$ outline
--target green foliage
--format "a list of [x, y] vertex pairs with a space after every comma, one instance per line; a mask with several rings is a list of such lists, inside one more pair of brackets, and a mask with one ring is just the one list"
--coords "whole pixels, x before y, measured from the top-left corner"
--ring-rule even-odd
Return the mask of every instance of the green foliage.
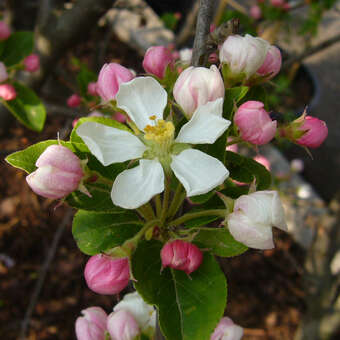
[[233, 198], [231, 199], [236, 199], [242, 195], [244, 195], [248, 194], [249, 190], [249, 185], [238, 185], [234, 183], [229, 179], [227, 179], [227, 180], [224, 184], [224, 188], [225, 189], [221, 190], [221, 193], [228, 197]]
[[248, 248], [241, 243], [235, 240], [227, 229], [221, 228], [211, 228], [207, 229], [201, 230], [195, 238], [195, 242], [196, 242], [203, 248], [209, 249], [216, 255], [223, 257], [231, 257], [239, 255], [245, 252]]
[[73, 218], [72, 232], [79, 248], [84, 253], [90, 255], [94, 255], [99, 253], [121, 245], [125, 241], [133, 237], [140, 229], [142, 225], [134, 212], [117, 208], [109, 213], [107, 213], [79, 210]]
[[234, 111], [235, 105], [239, 103], [249, 91], [249, 87], [245, 86], [238, 86], [240, 87], [227, 88], [225, 94], [224, 104], [223, 109], [223, 117], [227, 119], [232, 120]]
[[226, 154], [226, 166], [230, 173], [231, 178], [241, 182], [250, 183], [256, 178], [257, 190], [264, 190], [269, 188], [271, 184], [271, 174], [263, 165], [259, 163], [254, 160], [233, 152], [227, 151]]
[[162, 14], [161, 19], [163, 22], [166, 28], [170, 29], [171, 30], [175, 30], [176, 27], [178, 22], [178, 19], [174, 13], [170, 12], [165, 12], [167, 13]]
[[240, 102], [240, 105], [250, 100], [254, 100], [259, 101], [263, 103], [266, 110], [267, 110], [271, 109], [268, 106], [267, 95], [266, 91], [263, 86], [259, 85], [255, 86], [252, 86], [245, 96], [244, 96]]
[[89, 95], [87, 91], [88, 85], [91, 82], [96, 82], [97, 78], [97, 76], [95, 73], [88, 69], [87, 65], [83, 64], [80, 64], [80, 72], [78, 73], [76, 78], [78, 87], [80, 92], [81, 96], [89, 100], [91, 99], [91, 95]]
[[27, 127], [35, 131], [39, 132], [43, 129], [46, 117], [46, 111], [44, 105], [34, 91], [27, 87], [15, 81], [13, 85], [14, 85], [17, 95], [15, 99], [10, 101], [6, 101], [2, 100], [2, 102], [13, 115], [22, 123]]
[[184, 272], [167, 268], [161, 271], [161, 265], [160, 252], [163, 245], [157, 241], [141, 241], [137, 249], [132, 258], [132, 271], [136, 281], [134, 284], [137, 290], [148, 303], [156, 305], [159, 311], [159, 320], [162, 331], [167, 340], [209, 340], [213, 331], [224, 312], [227, 291], [226, 286], [226, 280], [224, 275], [213, 256], [208, 253], [204, 253], [204, 258], [203, 262], [199, 268], [188, 277]]
[[0, 50], [0, 52], [2, 48], [2, 53], [0, 53], [1, 61], [4, 62], [7, 67], [12, 66], [21, 62], [22, 60], [33, 52], [34, 42], [34, 37], [33, 32], [14, 32], [4, 43], [3, 41], [3, 46]]

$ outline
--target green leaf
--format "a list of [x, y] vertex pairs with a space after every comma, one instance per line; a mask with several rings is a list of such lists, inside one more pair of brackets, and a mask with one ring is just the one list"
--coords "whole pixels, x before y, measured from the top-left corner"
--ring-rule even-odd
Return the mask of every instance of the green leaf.
[[116, 210], [109, 213], [103, 213], [80, 210], [75, 215], [73, 220], [72, 231], [73, 236], [80, 250], [86, 254], [90, 255], [94, 255], [120, 245], [125, 241], [133, 237], [140, 229], [142, 225], [133, 211], [124, 210], [116, 207]]
[[[47, 147], [51, 145], [58, 144], [58, 140], [45, 140], [47, 141], [40, 142], [31, 146], [23, 150], [10, 154], [5, 160], [14, 167], [18, 168], [27, 172], [30, 173], [36, 170], [35, 164], [42, 152], [44, 152]], [[72, 151], [74, 151], [71, 144], [64, 142], [60, 141], [61, 145], [68, 147]]]
[[239, 255], [245, 252], [248, 248], [241, 243], [236, 241], [232, 236], [228, 230], [223, 228], [212, 228], [210, 229], [200, 230], [199, 234], [195, 238], [195, 242], [198, 242], [202, 247], [210, 249], [214, 254], [223, 257], [230, 257]]
[[90, 82], [96, 82], [97, 78], [97, 76], [94, 72], [90, 71], [86, 65], [82, 64], [81, 65], [81, 69], [76, 78], [78, 87], [81, 95], [83, 97], [90, 99], [91, 97], [88, 93], [87, 89]]
[[15, 81], [14, 85], [17, 95], [15, 99], [10, 101], [6, 101], [2, 100], [2, 102], [11, 113], [22, 123], [27, 127], [35, 131], [39, 132], [43, 129], [46, 117], [46, 111], [44, 106], [39, 98], [34, 91], [27, 87]]
[[227, 291], [226, 280], [214, 257], [209, 253], [205, 251], [203, 261], [200, 267], [189, 276], [181, 271], [167, 268], [160, 272], [161, 267], [160, 252], [163, 245], [157, 241], [141, 241], [137, 249], [132, 258], [132, 268], [133, 274], [136, 279], [135, 286], [140, 295], [150, 304], [156, 305], [159, 311], [159, 320], [162, 331], [167, 340], [209, 340], [212, 333], [218, 322], [223, 315], [226, 303]]
[[220, 192], [230, 198], [236, 199], [242, 195], [247, 195], [249, 191], [249, 185], [238, 185], [234, 183], [229, 179], [224, 183], [224, 189]]
[[6, 40], [4, 46], [1, 58], [7, 67], [12, 66], [21, 62], [22, 60], [33, 52], [34, 42], [34, 37], [33, 32], [15, 32]]
[[259, 101], [263, 103], [266, 110], [270, 109], [268, 107], [267, 95], [266, 91], [263, 86], [259, 85], [255, 86], [252, 86], [245, 96], [243, 98], [241, 102], [239, 103], [241, 104], [245, 102], [250, 100], [254, 100]]
[[234, 111], [234, 105], [238, 103], [247, 93], [249, 89], [249, 87], [245, 86], [238, 86], [240, 87], [236, 87], [228, 88], [226, 89], [224, 102], [223, 109], [223, 117], [227, 119], [232, 120], [233, 115]]
[[212, 198], [212, 197], [215, 193], [215, 191], [213, 190], [209, 192], [208, 193], [195, 196], [191, 196], [190, 199], [193, 203], [198, 204], [202, 204], [206, 202]]
[[263, 165], [259, 163], [254, 160], [233, 152], [227, 150], [226, 155], [226, 166], [230, 173], [230, 177], [238, 181], [247, 183], [251, 183], [255, 176], [256, 180], [257, 190], [264, 190], [269, 188], [271, 184], [271, 174]]

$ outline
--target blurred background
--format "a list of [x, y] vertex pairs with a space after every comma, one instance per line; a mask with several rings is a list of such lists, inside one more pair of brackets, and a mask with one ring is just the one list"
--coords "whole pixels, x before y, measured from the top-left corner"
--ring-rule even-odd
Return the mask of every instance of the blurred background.
[[[41, 56], [41, 70], [36, 74], [18, 74], [18, 79], [36, 91], [46, 107], [48, 117], [42, 133], [31, 131], [14, 119], [4, 106], [0, 106], [0, 147], [2, 179], [0, 183], [0, 339], [75, 339], [74, 323], [81, 310], [89, 306], [100, 305], [109, 312], [119, 297], [100, 296], [87, 289], [82, 273], [87, 259], [78, 249], [71, 233], [72, 210], [57, 202], [39, 197], [26, 185], [24, 172], [10, 166], [3, 160], [7, 155], [42, 140], [55, 139], [59, 131], [61, 140], [70, 133], [74, 119], [88, 115], [93, 107], [89, 101], [77, 108], [67, 106], [67, 100], [73, 93], [81, 93], [82, 77], [85, 73], [97, 75], [104, 62], [118, 62], [140, 74], [144, 72], [141, 64], [145, 50], [152, 45], [165, 45], [183, 59], [192, 46], [200, 1], [191, 0], [172, 1], [114, 0], [1, 0], [0, 13], [14, 31], [35, 31], [35, 52]], [[216, 2], [213, 24], [217, 26], [232, 19], [238, 19], [239, 34], [259, 35], [280, 47], [284, 60], [282, 71], [268, 86], [268, 106], [276, 114], [283, 113], [298, 117], [307, 106], [309, 113], [325, 121], [329, 129], [329, 136], [321, 147], [312, 151], [312, 156], [300, 147], [288, 145], [282, 142], [260, 148], [259, 153], [267, 159], [274, 174], [273, 187], [281, 189], [289, 224], [289, 234], [276, 232], [276, 249], [262, 252], [251, 249], [238, 258], [220, 260], [228, 280], [228, 302], [226, 314], [245, 329], [244, 339], [283, 340], [340, 339], [340, 222], [340, 115], [340, 2], [333, 0], [221, 0]]]

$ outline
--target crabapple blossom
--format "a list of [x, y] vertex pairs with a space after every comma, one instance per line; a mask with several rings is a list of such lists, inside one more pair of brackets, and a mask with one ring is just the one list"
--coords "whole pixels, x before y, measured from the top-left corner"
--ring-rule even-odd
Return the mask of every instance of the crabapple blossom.
[[0, 62], [0, 83], [3, 82], [8, 79], [8, 75], [5, 64], [2, 62]]
[[109, 256], [101, 254], [98, 254], [91, 257], [87, 263], [85, 267], [84, 276], [87, 284], [90, 289], [99, 294], [104, 294], [109, 295], [116, 294], [123, 290], [127, 285], [130, 279], [130, 274], [129, 263], [128, 258], [113, 258]]
[[[111, 193], [112, 202], [116, 205], [128, 209], [135, 209], [146, 203], [155, 195], [161, 193], [164, 189], [164, 171], [172, 171], [183, 185], [189, 197], [208, 192], [223, 182], [228, 177], [229, 172], [219, 160], [200, 151], [192, 149], [189, 144], [212, 144], [220, 137], [229, 126], [230, 122], [222, 117], [223, 99], [219, 98], [204, 105], [199, 106], [189, 121], [183, 125], [176, 138], [174, 138], [175, 129], [172, 121], [163, 121], [163, 111], [167, 104], [167, 93], [155, 79], [150, 77], [139, 77], [121, 85], [116, 97], [118, 108], [123, 109], [141, 132], [140, 139], [128, 131], [93, 122], [85, 122], [77, 128], [77, 134], [81, 137], [92, 153], [104, 166], [133, 159], [140, 159], [139, 166], [126, 170], [119, 174], [114, 181]], [[186, 170], [190, 167], [191, 171]]]
[[0, 97], [4, 99], [5, 101], [9, 101], [15, 99], [17, 95], [15, 88], [10, 84], [0, 84]]
[[107, 328], [112, 340], [133, 340], [140, 334], [140, 330], [137, 322], [129, 311], [122, 309], [112, 313], [108, 317], [107, 324]]
[[173, 94], [176, 101], [182, 108], [186, 114], [190, 117], [198, 107], [212, 101], [214, 101], [219, 98], [224, 98], [225, 89], [224, 88], [223, 80], [219, 71], [215, 65], [211, 65], [210, 69], [203, 67], [194, 67], [192, 66], [184, 70], [179, 76], [174, 85]]
[[313, 148], [317, 148], [323, 143], [326, 138], [328, 134], [328, 130], [327, 126], [325, 122], [315, 117], [310, 116], [306, 116], [302, 124], [299, 128], [300, 131], [306, 131], [304, 135], [296, 140], [296, 143], [308, 147]]
[[278, 194], [276, 191], [258, 191], [248, 195], [243, 195], [236, 199], [234, 205], [234, 209], [232, 213], [228, 215], [227, 220], [228, 227], [230, 232], [235, 239], [240, 242], [251, 248], [262, 249], [270, 249], [274, 247], [272, 229], [273, 226], [287, 232], [284, 210]]
[[141, 331], [145, 334], [153, 334], [156, 326], [156, 311], [153, 306], [146, 303], [143, 299], [137, 292], [133, 292], [135, 293], [130, 293], [125, 295], [123, 299], [114, 307], [114, 312], [122, 310], [128, 311], [134, 318], [137, 322]]
[[5, 40], [11, 35], [11, 30], [9, 26], [3, 21], [0, 21], [0, 41]]
[[227, 64], [232, 75], [237, 77], [244, 74], [245, 79], [249, 79], [258, 70], [265, 60], [270, 44], [262, 38], [253, 37], [247, 33], [244, 37], [237, 35], [231, 35], [226, 39], [221, 47], [219, 56], [221, 63]]
[[80, 106], [81, 102], [81, 98], [78, 94], [74, 94], [70, 96], [67, 100], [67, 105], [72, 108], [76, 108], [76, 107]]
[[240, 131], [241, 138], [244, 140], [256, 145], [262, 145], [267, 143], [274, 138], [276, 133], [277, 123], [276, 121], [272, 121], [267, 111], [265, 111], [263, 103], [258, 101], [247, 101], [239, 107], [234, 117], [234, 121]]
[[107, 323], [107, 315], [105, 311], [100, 307], [90, 307], [81, 311], [83, 316], [78, 317], [75, 324], [75, 328], [77, 340], [105, 340], [105, 335]]
[[210, 338], [210, 340], [239, 340], [242, 338], [243, 334], [243, 328], [235, 324], [234, 323], [229, 317], [223, 317], [218, 324]]
[[30, 72], [34, 72], [38, 70], [40, 67], [40, 60], [39, 55], [35, 54], [30, 54], [32, 55], [27, 56], [23, 61], [24, 66], [26, 71]]
[[281, 68], [282, 63], [282, 59], [280, 50], [275, 46], [271, 45], [268, 51], [265, 59], [263, 63], [259, 69], [257, 70], [257, 74], [268, 77], [267, 78], [267, 79], [271, 79], [272, 78], [278, 74]]
[[39, 168], [26, 177], [26, 180], [28, 184], [34, 192], [44, 197], [55, 199], [64, 197], [78, 189], [80, 183], [84, 175], [80, 159], [69, 149], [61, 145], [50, 145], [40, 156], [34, 164]]
[[174, 269], [181, 270], [185, 272], [189, 275], [194, 271], [198, 269], [201, 264], [203, 259], [203, 255], [199, 248], [195, 245], [191, 243], [180, 240], [174, 240], [176, 241], [169, 242], [164, 245], [161, 251], [162, 267], [170, 267]]
[[143, 63], [143, 67], [145, 71], [152, 74], [157, 76], [159, 78], [164, 78], [166, 69], [169, 64], [170, 66], [174, 59], [173, 60], [172, 52], [167, 48], [163, 46], [152, 46], [147, 49], [144, 58]]
[[99, 74], [96, 89], [97, 92], [102, 99], [102, 100], [106, 102], [115, 99], [118, 91], [121, 84], [131, 80], [135, 77], [130, 70], [117, 63], [110, 63], [108, 64], [104, 64]]

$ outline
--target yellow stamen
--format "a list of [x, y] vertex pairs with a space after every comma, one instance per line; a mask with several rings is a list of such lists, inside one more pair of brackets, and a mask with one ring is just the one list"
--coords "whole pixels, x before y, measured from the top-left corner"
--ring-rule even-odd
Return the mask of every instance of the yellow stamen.
[[154, 141], [160, 144], [165, 142], [170, 141], [173, 139], [175, 128], [172, 122], [167, 122], [162, 119], [159, 119], [156, 124], [155, 126], [147, 125], [144, 130], [145, 132], [145, 139]]

